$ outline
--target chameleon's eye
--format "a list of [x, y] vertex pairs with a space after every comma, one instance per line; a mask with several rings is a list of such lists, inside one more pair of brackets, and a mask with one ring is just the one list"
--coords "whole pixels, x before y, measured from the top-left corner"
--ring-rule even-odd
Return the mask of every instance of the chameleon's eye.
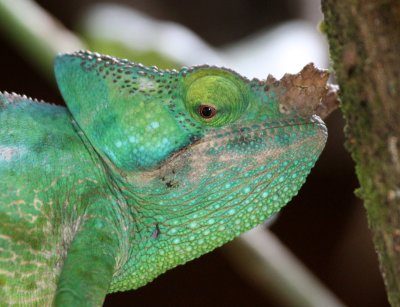
[[216, 108], [210, 105], [203, 104], [199, 106], [198, 111], [199, 115], [205, 119], [210, 119], [215, 116], [217, 112]]
[[229, 75], [204, 75], [206, 71], [198, 71], [203, 75], [189, 77], [186, 90], [185, 101], [186, 107], [194, 119], [206, 126], [222, 126], [237, 120], [242, 114], [247, 104], [243, 92], [235, 80]]

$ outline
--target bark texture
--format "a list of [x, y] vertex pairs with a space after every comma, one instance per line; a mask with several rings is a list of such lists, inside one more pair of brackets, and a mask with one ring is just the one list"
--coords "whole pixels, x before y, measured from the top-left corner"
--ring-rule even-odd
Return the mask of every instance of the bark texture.
[[333, 65], [340, 88], [340, 95], [342, 102], [342, 110], [347, 123], [346, 129], [347, 147], [356, 163], [356, 170], [361, 186], [357, 193], [364, 201], [375, 246], [377, 250], [391, 306], [400, 306], [400, 159], [399, 155], [400, 139], [400, 0], [322, 0], [322, 8], [325, 18], [322, 28], [328, 38]]

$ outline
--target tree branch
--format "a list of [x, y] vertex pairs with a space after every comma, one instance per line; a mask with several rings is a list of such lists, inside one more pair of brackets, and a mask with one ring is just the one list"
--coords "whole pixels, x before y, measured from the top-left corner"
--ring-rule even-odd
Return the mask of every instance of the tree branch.
[[322, 0], [322, 7], [325, 18], [323, 29], [327, 34], [334, 68], [341, 90], [342, 110], [347, 123], [346, 129], [347, 147], [356, 163], [356, 170], [361, 186], [357, 194], [364, 199], [373, 240], [378, 253], [390, 303], [394, 306], [400, 306], [400, 163], [399, 156], [400, 132], [400, 2], [396, 0]]
[[55, 55], [59, 52], [75, 51], [80, 49], [84, 49], [84, 43], [79, 40], [79, 38], [69, 31], [61, 24], [33, 1], [29, 0], [0, 0], [0, 28], [18, 47], [24, 51], [22, 55], [30, 57], [32, 63], [46, 75], [52, 79], [53, 71], [53, 62]]

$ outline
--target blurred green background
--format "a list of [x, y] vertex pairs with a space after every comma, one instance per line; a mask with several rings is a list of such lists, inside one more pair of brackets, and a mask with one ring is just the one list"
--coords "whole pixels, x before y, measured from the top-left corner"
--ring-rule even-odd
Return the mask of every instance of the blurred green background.
[[[329, 132], [328, 143], [321, 157], [298, 196], [288, 204], [270, 228], [291, 251], [330, 289], [348, 306], [388, 306], [382, 280], [378, 268], [377, 257], [374, 251], [366, 221], [365, 211], [360, 200], [355, 197], [353, 192], [358, 185], [354, 172], [354, 165], [344, 148], [343, 123], [340, 112], [336, 111], [327, 121]], [[245, 43], [261, 33], [267, 33], [277, 26], [292, 20], [305, 20], [317, 31], [317, 24], [321, 17], [319, 13], [319, 1], [313, 0], [282, 1], [246, 0], [219, 1], [213, 0], [193, 1], [163, 0], [120, 0], [106, 2], [122, 4], [162, 21], [172, 21], [183, 25], [198, 35], [214, 55], [220, 56], [221, 49], [226, 55], [239, 42], [241, 49], [229, 58], [229, 63], [248, 62], [256, 66], [264, 62], [280, 65], [279, 58], [256, 55]], [[104, 306], [189, 306], [284, 306], [270, 293], [262, 293], [244, 278], [231, 262], [226, 249], [221, 248], [196, 260], [168, 272], [150, 284], [138, 290], [108, 295]], [[37, 0], [39, 4], [69, 29], [79, 34], [92, 50], [125, 57], [150, 65], [155, 64], [165, 67], [187, 64], [185, 60], [173, 59], [165, 54], [158, 54], [158, 50], [134, 51], [125, 45], [99, 37], [85, 27], [85, 21], [92, 5], [102, 2], [93, 0], [71, 0], [67, 1]], [[16, 92], [59, 104], [64, 104], [54, 82], [50, 82], [26, 54], [5, 33], [0, 31], [0, 90]], [[315, 59], [329, 65], [327, 56], [323, 59]], [[264, 77], [272, 71], [265, 71]], [[199, 64], [203, 63], [200, 55]]]

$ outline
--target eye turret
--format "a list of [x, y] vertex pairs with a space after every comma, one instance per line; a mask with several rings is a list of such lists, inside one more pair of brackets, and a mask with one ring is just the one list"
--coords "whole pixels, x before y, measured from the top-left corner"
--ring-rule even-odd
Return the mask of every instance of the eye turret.
[[222, 126], [237, 120], [243, 113], [247, 104], [244, 94], [238, 86], [229, 77], [216, 75], [205, 75], [193, 80], [187, 87], [185, 101], [186, 106], [192, 117], [201, 123], [211, 126]]

